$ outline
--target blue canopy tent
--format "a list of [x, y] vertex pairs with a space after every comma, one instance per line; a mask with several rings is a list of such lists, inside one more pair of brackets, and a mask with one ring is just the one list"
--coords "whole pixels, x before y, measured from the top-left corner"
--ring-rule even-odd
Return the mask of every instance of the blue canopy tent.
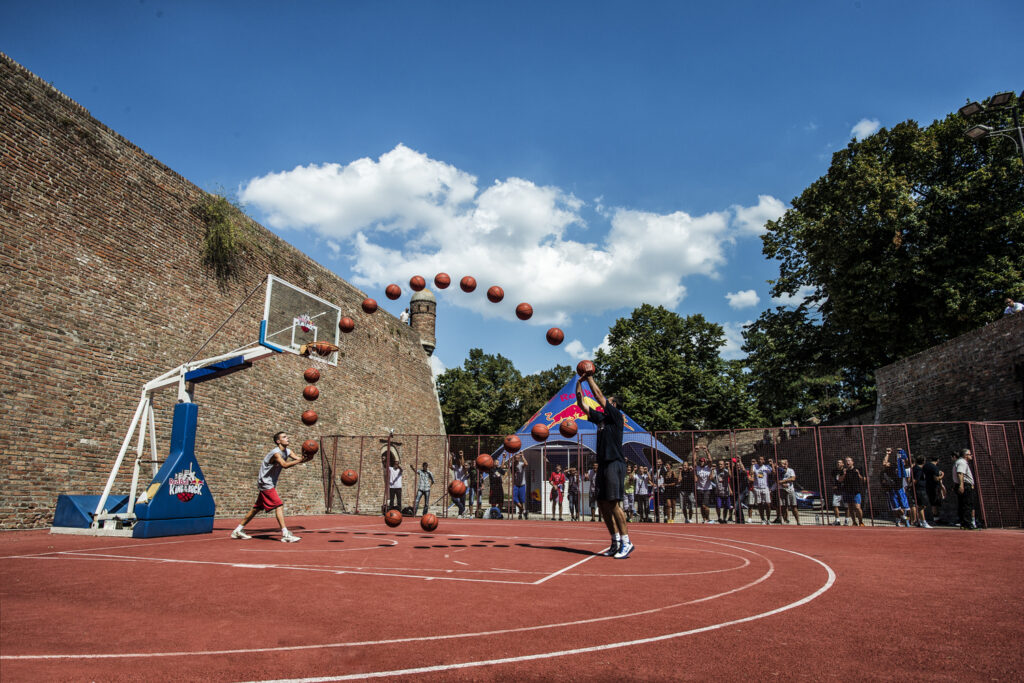
[[[576, 374], [536, 413], [515, 433], [521, 440], [523, 452], [544, 448], [546, 458], [551, 465], [561, 464], [563, 468], [569, 465], [581, 450], [592, 454], [596, 452], [597, 426], [588, 420], [585, 414], [576, 403], [576, 386], [580, 379]], [[658, 451], [661, 463], [667, 458], [682, 462], [680, 458], [624, 412], [625, 422], [623, 432], [623, 451], [627, 461], [650, 467], [654, 464], [644, 453]], [[577, 434], [570, 438], [564, 438], [557, 427], [564, 419], [574, 419], [578, 428]], [[536, 424], [542, 424], [549, 429], [550, 435], [545, 441], [539, 442], [532, 437], [531, 431]], [[589, 408], [604, 412], [590, 392], [589, 385], [583, 384], [584, 402]], [[508, 455], [503, 448], [499, 448], [492, 455], [498, 463]]]

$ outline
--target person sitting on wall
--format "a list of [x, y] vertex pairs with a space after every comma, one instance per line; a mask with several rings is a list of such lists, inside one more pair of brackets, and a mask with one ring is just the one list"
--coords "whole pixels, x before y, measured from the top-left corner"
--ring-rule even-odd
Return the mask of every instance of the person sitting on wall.
[[1015, 301], [1010, 297], [1006, 297], [1004, 303], [1006, 307], [1004, 310], [1004, 315], [1010, 315], [1024, 311], [1024, 304]]

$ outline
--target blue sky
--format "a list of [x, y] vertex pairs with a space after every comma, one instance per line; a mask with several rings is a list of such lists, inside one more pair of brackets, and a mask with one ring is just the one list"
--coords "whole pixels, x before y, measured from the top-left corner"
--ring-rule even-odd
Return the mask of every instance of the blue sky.
[[[408, 301], [409, 276], [474, 275], [481, 285], [472, 296], [453, 287], [440, 295], [435, 370], [460, 365], [472, 346], [507, 356], [525, 373], [590, 357], [616, 319], [645, 301], [723, 324], [731, 340], [722, 355], [739, 358], [739, 329], [772, 303], [768, 283], [778, 269], [761, 255], [760, 233], [804, 188], [827, 171], [831, 154], [852, 139], [910, 118], [927, 125], [968, 101], [1022, 86], [1024, 4], [1017, 2], [575, 2], [59, 2], [5, 0], [0, 6], [0, 49], [86, 107], [94, 116], [202, 188], [237, 193], [259, 222], [398, 313]], [[514, 319], [514, 306], [528, 300], [537, 312], [529, 324]], [[566, 343], [553, 348], [543, 334], [554, 323], [566, 331]], [[490, 305], [483, 293], [493, 283], [505, 288], [505, 302]], [[389, 303], [382, 290], [390, 281], [403, 285], [404, 298]]]

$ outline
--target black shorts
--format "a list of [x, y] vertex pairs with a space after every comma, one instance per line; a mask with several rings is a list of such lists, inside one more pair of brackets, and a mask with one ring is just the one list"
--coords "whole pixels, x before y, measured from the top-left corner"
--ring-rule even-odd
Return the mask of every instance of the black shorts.
[[597, 473], [597, 489], [596, 496], [597, 500], [612, 501], [620, 501], [624, 499], [624, 479], [627, 465], [621, 460], [614, 460], [604, 463], [599, 463]]

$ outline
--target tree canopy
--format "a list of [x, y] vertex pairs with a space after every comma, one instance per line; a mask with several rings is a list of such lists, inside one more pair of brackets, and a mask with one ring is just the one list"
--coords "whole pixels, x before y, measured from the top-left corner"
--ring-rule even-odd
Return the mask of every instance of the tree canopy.
[[[1014, 144], [997, 138], [974, 143], [962, 134], [971, 123], [955, 113], [924, 128], [911, 120], [881, 131], [834, 154], [828, 173], [805, 190], [779, 220], [769, 222], [763, 241], [763, 254], [779, 261], [779, 278], [772, 283], [772, 296], [793, 295], [808, 287], [813, 293], [796, 311], [779, 308], [764, 312], [744, 334], [752, 390], [762, 411], [774, 422], [787, 417], [828, 416], [874, 403], [873, 370], [975, 328], [1001, 315], [1003, 297], [1024, 295], [1024, 168]], [[985, 123], [1004, 128], [1009, 126], [1009, 113], [989, 112]]]
[[725, 341], [723, 328], [698, 314], [683, 317], [662, 307], [644, 304], [634, 310], [629, 318], [619, 318], [611, 328], [608, 339], [609, 350], [598, 350], [595, 360], [603, 393], [621, 395], [629, 415], [650, 431], [693, 428], [703, 429], [752, 426], [759, 424], [760, 418], [752, 400], [747, 396], [741, 364], [723, 360], [718, 354]]

